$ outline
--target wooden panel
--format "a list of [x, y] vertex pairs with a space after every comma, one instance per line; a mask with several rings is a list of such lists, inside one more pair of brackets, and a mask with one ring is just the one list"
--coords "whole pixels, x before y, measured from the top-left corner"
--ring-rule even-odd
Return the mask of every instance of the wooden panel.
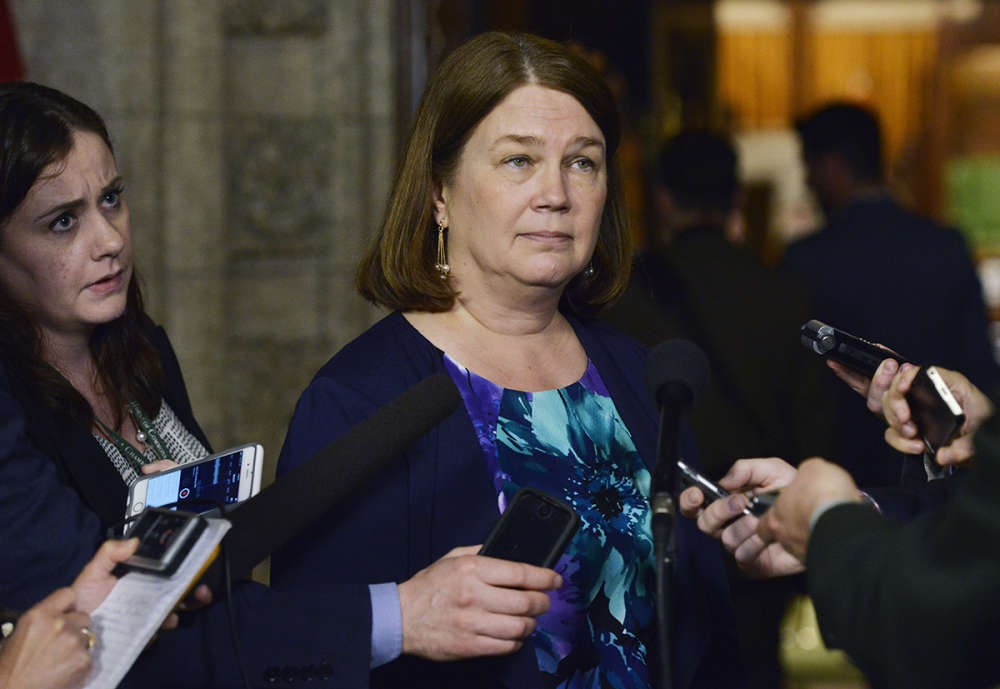
[[720, 31], [717, 44], [717, 68], [719, 97], [723, 104], [732, 111], [734, 127], [739, 130], [777, 128], [787, 126], [790, 117], [791, 95], [791, 38], [786, 30], [762, 30], [758, 31]]

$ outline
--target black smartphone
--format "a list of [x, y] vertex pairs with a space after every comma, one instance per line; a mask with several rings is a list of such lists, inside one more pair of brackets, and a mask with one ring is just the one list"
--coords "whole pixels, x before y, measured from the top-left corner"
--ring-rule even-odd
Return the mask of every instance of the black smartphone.
[[873, 376], [881, 361], [887, 358], [894, 358], [900, 365], [912, 362], [894, 351], [878, 345], [814, 319], [802, 325], [800, 329], [800, 340], [804, 346], [820, 356], [834, 360], [868, 377]]
[[529, 487], [523, 487], [515, 495], [509, 505], [491, 531], [479, 553], [481, 555], [525, 563], [548, 568], [554, 566], [578, 528], [580, 520], [578, 515], [570, 505], [539, 490]]
[[964, 413], [940, 374], [934, 366], [921, 368], [913, 382], [907, 396], [912, 412], [914, 421], [928, 451], [933, 454], [941, 447], [950, 443], [959, 432], [965, 420]]
[[[706, 503], [730, 496], [729, 492], [704, 476], [684, 462], [679, 460], [677, 466], [681, 473], [683, 484], [697, 487], [706, 495]], [[777, 495], [777, 491], [756, 494], [752, 497], [748, 506], [744, 509], [743, 514], [761, 516], [773, 503]]]

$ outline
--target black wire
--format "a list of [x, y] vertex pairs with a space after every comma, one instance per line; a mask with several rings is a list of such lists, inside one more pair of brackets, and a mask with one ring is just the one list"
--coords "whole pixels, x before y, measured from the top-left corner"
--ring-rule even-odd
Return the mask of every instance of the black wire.
[[[245, 689], [250, 689], [250, 684], [235, 620], [235, 613], [232, 602], [232, 580], [228, 545], [224, 538], [221, 545], [224, 575], [225, 603], [233, 648], [237, 664]], [[195, 498], [190, 500], [178, 501], [157, 506], [158, 509], [167, 509], [180, 506], [200, 503], [213, 505], [219, 512], [220, 516], [225, 515], [226, 505], [220, 501], [204, 498]], [[118, 538], [116, 534], [124, 532], [124, 527], [142, 516], [143, 512], [124, 519], [109, 526], [106, 531], [106, 538]]]

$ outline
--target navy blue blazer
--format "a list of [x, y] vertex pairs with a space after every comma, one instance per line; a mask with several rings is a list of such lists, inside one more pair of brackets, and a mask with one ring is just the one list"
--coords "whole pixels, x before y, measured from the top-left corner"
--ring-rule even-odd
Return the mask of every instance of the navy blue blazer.
[[[0, 367], [0, 541], [4, 550], [0, 562], [0, 606], [24, 611], [55, 589], [70, 584], [101, 543], [106, 527], [124, 518], [126, 486], [88, 430], [63, 424]], [[371, 613], [359, 605], [354, 607], [335, 591], [279, 593], [249, 582], [234, 588], [235, 609], [250, 680], [254, 686], [280, 681], [293, 684], [311, 677], [310, 687], [365, 687], [368, 673], [347, 674], [353, 666], [341, 653], [348, 647], [340, 638], [367, 623]], [[163, 634], [145, 651], [122, 683], [122, 687], [218, 688], [242, 687], [223, 605], [218, 604], [185, 616], [180, 629]], [[209, 447], [193, 416], [177, 360], [162, 329], [152, 327], [148, 335], [160, 353], [166, 384], [164, 398], [185, 426]]]
[[[481, 544], [497, 518], [496, 495], [464, 405], [420, 439], [377, 482], [358, 493], [272, 559], [272, 585], [282, 589], [314, 589], [324, 585], [353, 586], [353, 595], [369, 603], [368, 583], [403, 582], [457, 546]], [[298, 402], [278, 464], [279, 478], [384, 404], [429, 375], [444, 371], [442, 353], [414, 329], [400, 313], [389, 315], [344, 348], [321, 368]], [[676, 621], [674, 683], [677, 688], [741, 686], [729, 595], [718, 545], [699, 532], [693, 523], [680, 518], [677, 529], [678, 563], [674, 594]], [[642, 377], [645, 348], [605, 326], [570, 320], [585, 350], [596, 366], [643, 459], [654, 461], [658, 418]], [[527, 644], [514, 656], [439, 664], [405, 656], [372, 672], [372, 687], [541, 687], [533, 651]], [[357, 628], [356, 663], [368, 665], [370, 625]], [[688, 435], [687, 455], [694, 452]]]

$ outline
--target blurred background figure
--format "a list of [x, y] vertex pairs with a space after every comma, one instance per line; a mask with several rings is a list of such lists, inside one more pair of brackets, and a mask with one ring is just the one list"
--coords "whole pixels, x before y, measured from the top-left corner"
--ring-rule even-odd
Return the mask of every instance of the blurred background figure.
[[692, 417], [704, 468], [711, 476], [722, 476], [737, 457], [773, 455], [801, 457], [831, 446], [831, 424], [827, 377], [798, 341], [798, 327], [812, 316], [807, 286], [766, 267], [736, 241], [742, 233], [742, 190], [737, 176], [738, 160], [732, 144], [721, 136], [692, 129], [669, 139], [657, 157], [650, 186], [650, 220], [646, 249], [637, 258], [628, 296], [608, 316], [613, 324], [650, 346], [676, 336], [691, 339], [706, 351], [711, 367], [711, 385]]
[[[838, 101], [821, 107], [796, 121], [809, 186], [825, 216], [825, 226], [817, 233], [789, 245], [783, 265], [813, 287], [816, 300], [814, 317], [847, 331], [892, 348], [916, 362], [936, 362], [968, 372], [970, 378], [983, 389], [993, 389], [999, 374], [989, 345], [986, 311], [979, 280], [962, 235], [904, 209], [891, 197], [884, 172], [881, 131], [876, 115], [867, 107]], [[921, 464], [907, 461], [883, 443], [883, 423], [857, 402], [854, 393], [845, 386], [838, 386], [836, 420], [839, 431], [834, 454], [862, 485], [873, 486], [899, 484], [903, 472], [917, 484], [927, 481]]]
[[[832, 447], [830, 378], [798, 341], [798, 327], [812, 315], [806, 286], [767, 267], [741, 245], [743, 192], [738, 178], [738, 158], [730, 141], [720, 135], [689, 129], [668, 140], [657, 156], [649, 187], [650, 217], [646, 249], [637, 258], [629, 290], [608, 318], [617, 327], [651, 346], [675, 336], [692, 340], [704, 350], [711, 366], [710, 385], [691, 417], [703, 466], [714, 479], [724, 474], [738, 457], [775, 455], [798, 458], [825, 452]], [[797, 581], [750, 582], [733, 566], [731, 574], [744, 657], [756, 659], [747, 667], [751, 687], [776, 687], [780, 681], [778, 658], [779, 625], [788, 599], [796, 590]]]

